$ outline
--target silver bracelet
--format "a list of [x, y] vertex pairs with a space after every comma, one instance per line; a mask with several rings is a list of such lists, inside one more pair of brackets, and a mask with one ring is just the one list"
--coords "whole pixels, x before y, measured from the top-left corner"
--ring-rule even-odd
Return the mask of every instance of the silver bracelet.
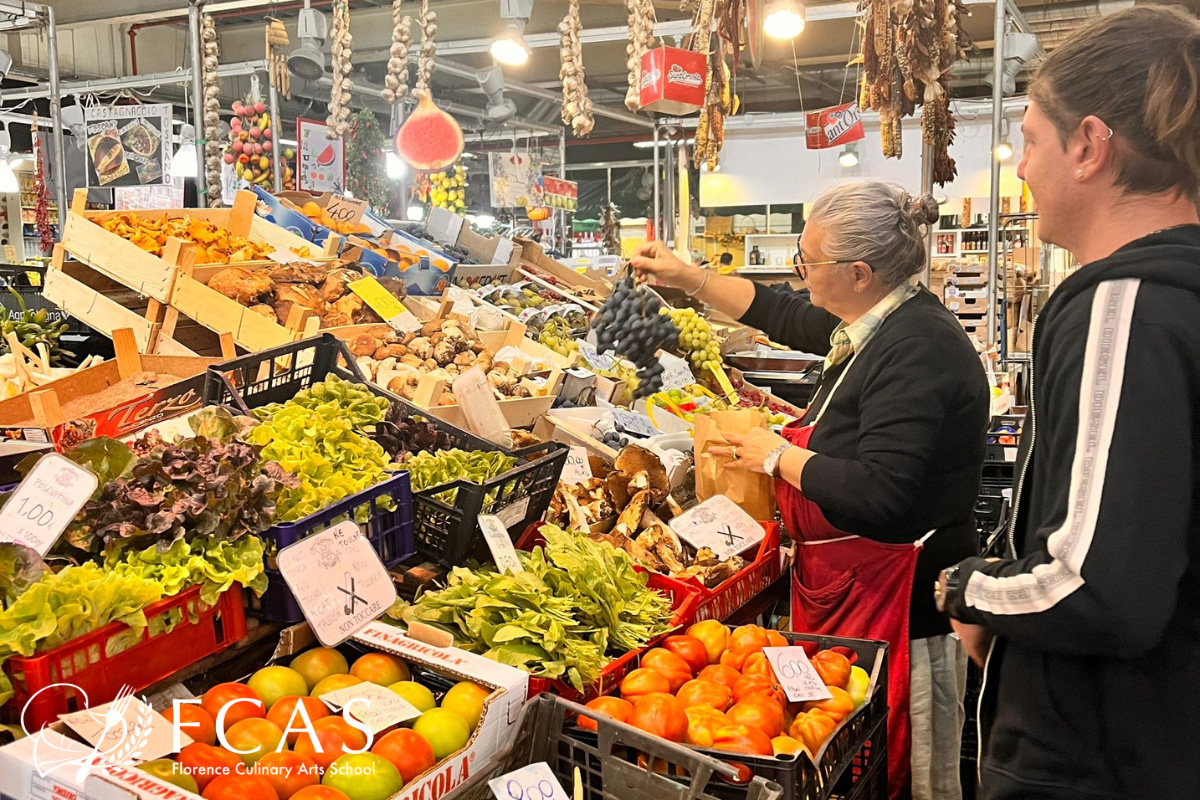
[[695, 297], [705, 287], [709, 274], [709, 270], [702, 269], [702, 278], [698, 287], [694, 290], [686, 293], [688, 297]]

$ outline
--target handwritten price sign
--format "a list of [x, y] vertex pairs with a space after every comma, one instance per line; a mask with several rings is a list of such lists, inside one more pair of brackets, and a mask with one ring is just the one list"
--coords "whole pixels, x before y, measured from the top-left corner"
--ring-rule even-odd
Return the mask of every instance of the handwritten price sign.
[[18, 486], [0, 511], [0, 541], [13, 542], [27, 546], [44, 555], [51, 549], [75, 516], [97, 488], [98, 480], [93, 473], [58, 454], [48, 454], [41, 459]]
[[798, 646], [788, 647], [766, 647], [763, 651], [789, 700], [794, 702], [829, 700], [832, 696], [825, 684], [810, 662], [803, 648]]
[[567, 795], [546, 762], [537, 762], [489, 781], [489, 787], [497, 800], [568, 800]]
[[332, 219], [342, 224], [354, 224], [360, 221], [369, 205], [364, 201], [335, 195], [331, 197], [325, 209]]

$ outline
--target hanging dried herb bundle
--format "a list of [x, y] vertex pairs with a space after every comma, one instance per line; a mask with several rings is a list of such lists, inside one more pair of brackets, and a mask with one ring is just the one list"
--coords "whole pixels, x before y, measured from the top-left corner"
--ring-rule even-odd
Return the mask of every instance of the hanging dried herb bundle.
[[[52, 252], [54, 244], [54, 235], [50, 220], [49, 193], [45, 181], [45, 159], [38, 131], [37, 113], [33, 115], [32, 132], [33, 136], [34, 162], [35, 223], [39, 239], [39, 246], [43, 254]], [[65, 210], [59, 209], [60, 219]]]
[[563, 88], [562, 123], [571, 126], [575, 137], [587, 136], [595, 125], [592, 113], [592, 103], [588, 96], [582, 57], [581, 37], [582, 27], [579, 9], [579, 0], [570, 0], [567, 14], [557, 27], [561, 35], [560, 54], [560, 78]]

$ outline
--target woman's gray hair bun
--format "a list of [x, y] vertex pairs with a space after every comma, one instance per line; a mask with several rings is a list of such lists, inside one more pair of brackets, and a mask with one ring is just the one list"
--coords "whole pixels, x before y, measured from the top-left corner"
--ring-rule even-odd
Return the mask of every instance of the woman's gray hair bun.
[[915, 197], [897, 185], [879, 181], [857, 181], [838, 185], [823, 193], [814, 204], [808, 220], [824, 229], [823, 245], [827, 257], [841, 261], [862, 261], [870, 265], [886, 286], [894, 287], [922, 271], [929, 259], [925, 236], [929, 227], [939, 219], [939, 210], [937, 201], [928, 193]]

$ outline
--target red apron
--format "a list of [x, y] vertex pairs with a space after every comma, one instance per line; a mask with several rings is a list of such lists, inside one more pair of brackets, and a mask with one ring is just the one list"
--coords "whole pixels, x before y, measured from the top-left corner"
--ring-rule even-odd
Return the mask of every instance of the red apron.
[[[792, 631], [856, 638], [883, 640], [888, 643], [888, 698], [889, 712], [887, 736], [889, 796], [893, 798], [908, 794], [911, 766], [911, 730], [909, 714], [909, 622], [912, 586], [917, 558], [922, 544], [888, 544], [845, 533], [830, 524], [817, 504], [805, 498], [802, 492], [781, 479], [777, 481], [777, 501], [787, 531], [799, 542], [792, 578]], [[794, 445], [806, 448], [817, 423], [800, 427], [798, 421], [784, 429], [783, 436]]]

